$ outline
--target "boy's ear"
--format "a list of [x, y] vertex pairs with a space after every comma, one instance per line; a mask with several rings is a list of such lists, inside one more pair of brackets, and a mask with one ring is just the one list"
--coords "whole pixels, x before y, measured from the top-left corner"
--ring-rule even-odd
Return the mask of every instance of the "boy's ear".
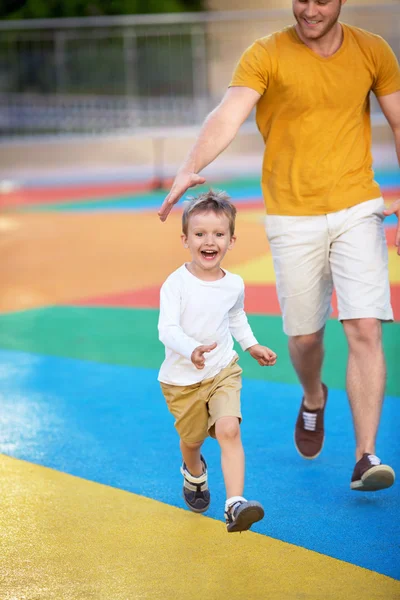
[[234, 246], [237, 238], [235, 237], [237, 236], [231, 236], [230, 243], [228, 247], [228, 250], [231, 250]]
[[184, 234], [181, 235], [181, 240], [184, 248], [188, 248], [187, 238], [188, 237]]

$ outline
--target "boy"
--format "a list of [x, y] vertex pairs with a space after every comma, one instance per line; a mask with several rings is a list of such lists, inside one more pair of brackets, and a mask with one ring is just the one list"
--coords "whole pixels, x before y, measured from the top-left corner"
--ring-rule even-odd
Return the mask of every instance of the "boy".
[[193, 199], [185, 206], [182, 221], [182, 243], [191, 253], [191, 262], [184, 264], [167, 278], [161, 289], [160, 300], [159, 337], [167, 352], [158, 376], [169, 410], [174, 416], [182, 453], [183, 497], [188, 507], [195, 512], [204, 513], [210, 505], [210, 494], [207, 483], [207, 465], [199, 450], [208, 434], [215, 437], [220, 444], [222, 469], [226, 488], [225, 518], [228, 532], [245, 531], [265, 516], [261, 503], [248, 501], [243, 497], [244, 477], [244, 454], [240, 434], [241, 413], [240, 409], [241, 369], [237, 363], [238, 357], [233, 348], [232, 334], [239, 344], [262, 366], [274, 366], [277, 356], [269, 348], [259, 345], [249, 325], [244, 309], [244, 284], [242, 278], [222, 269], [220, 265], [227, 251], [233, 248], [236, 239], [234, 234], [236, 210], [225, 193], [210, 191]]

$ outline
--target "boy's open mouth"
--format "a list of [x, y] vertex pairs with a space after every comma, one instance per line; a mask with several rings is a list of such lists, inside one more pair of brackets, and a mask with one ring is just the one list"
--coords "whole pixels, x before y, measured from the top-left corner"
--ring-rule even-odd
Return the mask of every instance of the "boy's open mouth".
[[205, 250], [201, 251], [202, 256], [207, 259], [212, 259], [217, 255], [217, 251], [215, 250]]

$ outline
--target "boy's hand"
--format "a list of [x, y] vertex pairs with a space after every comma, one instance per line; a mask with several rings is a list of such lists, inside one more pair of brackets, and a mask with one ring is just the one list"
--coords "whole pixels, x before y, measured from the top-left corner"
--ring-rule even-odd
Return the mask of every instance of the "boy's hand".
[[217, 347], [217, 343], [215, 342], [210, 345], [203, 345], [199, 346], [193, 351], [191, 356], [191, 360], [195, 367], [200, 370], [204, 368], [205, 364], [205, 360], [204, 353], [213, 351]]
[[275, 365], [277, 359], [277, 355], [273, 351], [267, 347], [263, 346], [259, 344], [256, 344], [247, 349], [251, 356], [258, 362], [260, 366], [271, 366]]

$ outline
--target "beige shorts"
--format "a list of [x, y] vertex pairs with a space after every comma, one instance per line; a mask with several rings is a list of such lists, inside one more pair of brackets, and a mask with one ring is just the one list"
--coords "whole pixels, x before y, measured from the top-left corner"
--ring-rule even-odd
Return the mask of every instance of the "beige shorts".
[[189, 443], [195, 443], [203, 441], [209, 435], [215, 437], [215, 424], [218, 419], [228, 416], [237, 417], [240, 423], [242, 418], [240, 404], [241, 376], [242, 370], [238, 363], [238, 356], [230, 364], [214, 377], [189, 386], [177, 386], [160, 383], [169, 410], [175, 418], [175, 427], [182, 441]]
[[368, 317], [388, 321], [394, 319], [390, 301], [390, 290], [388, 268], [388, 253], [383, 223], [384, 202], [382, 198], [363, 202], [353, 207], [325, 215], [299, 217], [267, 215], [265, 221], [267, 234], [273, 258], [278, 296], [283, 317], [284, 332], [290, 336], [310, 334], [322, 329], [331, 313], [331, 302], [333, 287], [337, 294], [339, 320], [355, 319]]

